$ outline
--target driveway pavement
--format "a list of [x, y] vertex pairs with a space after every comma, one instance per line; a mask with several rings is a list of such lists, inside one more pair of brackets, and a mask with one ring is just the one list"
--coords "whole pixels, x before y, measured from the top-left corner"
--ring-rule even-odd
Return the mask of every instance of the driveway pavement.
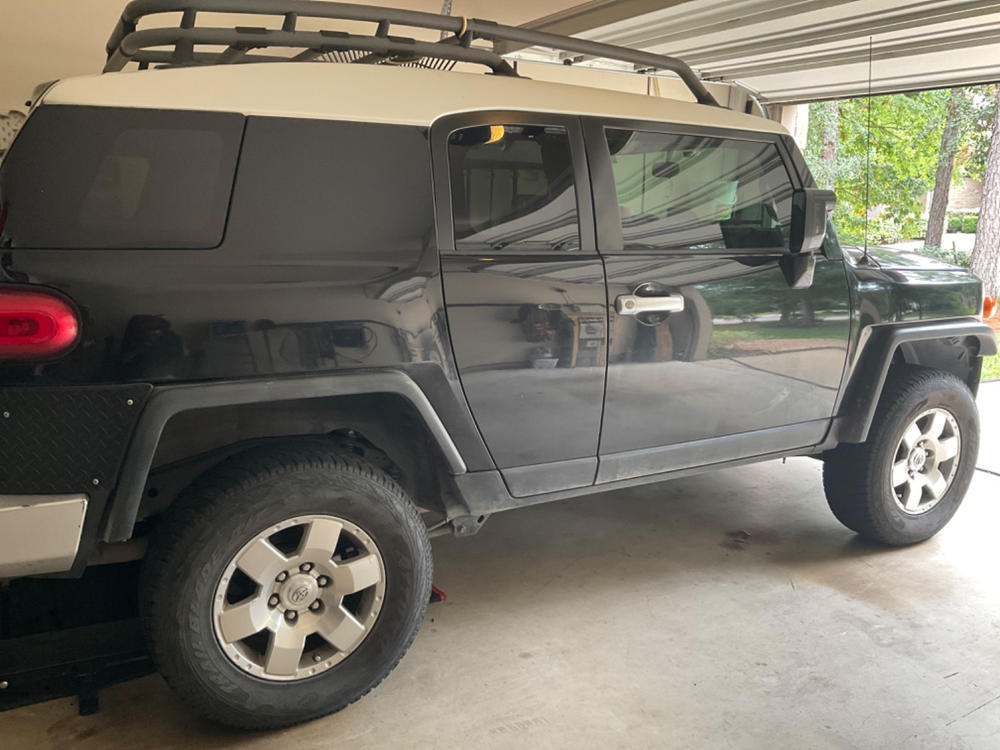
[[1000, 476], [1000, 379], [981, 384], [977, 400], [979, 406], [982, 429], [982, 435], [977, 465], [978, 469]]

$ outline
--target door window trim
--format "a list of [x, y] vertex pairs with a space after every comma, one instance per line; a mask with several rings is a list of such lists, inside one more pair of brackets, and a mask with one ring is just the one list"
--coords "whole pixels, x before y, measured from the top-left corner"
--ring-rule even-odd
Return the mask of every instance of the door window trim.
[[776, 147], [793, 190], [803, 188], [802, 180], [791, 158], [781, 134], [760, 133], [729, 129], [624, 119], [593, 117], [582, 117], [582, 125], [592, 183], [597, 247], [602, 255], [678, 255], [778, 257], [787, 253], [771, 249], [707, 248], [694, 250], [687, 248], [645, 248], [640, 251], [628, 251], [625, 246], [611, 156], [605, 132], [612, 129], [641, 131], [666, 135], [687, 136], [698, 136], [772, 144]]
[[482, 255], [482, 252], [462, 251], [457, 249], [455, 239], [452, 189], [448, 159], [448, 145], [450, 137], [455, 131], [470, 127], [501, 124], [518, 125], [541, 125], [566, 128], [569, 139], [573, 169], [580, 237], [579, 248], [560, 251], [540, 251], [536, 249], [509, 247], [490, 252], [493, 256], [540, 256], [569, 259], [598, 255], [593, 202], [586, 147], [580, 117], [573, 115], [505, 110], [481, 110], [441, 117], [431, 125], [430, 136], [437, 244], [442, 255]]

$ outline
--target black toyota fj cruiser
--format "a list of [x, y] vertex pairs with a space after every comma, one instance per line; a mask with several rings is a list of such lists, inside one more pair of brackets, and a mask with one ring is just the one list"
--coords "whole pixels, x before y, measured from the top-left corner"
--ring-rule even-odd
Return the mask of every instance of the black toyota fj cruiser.
[[[956, 511], [973, 475], [980, 432], [974, 398], [984, 357], [997, 351], [977, 279], [961, 269], [911, 254], [842, 250], [827, 220], [834, 196], [816, 189], [795, 142], [774, 122], [727, 109], [676, 59], [470, 19], [304, 0], [146, 0], [129, 4], [109, 43], [106, 75], [63, 81], [40, 93], [0, 170], [0, 578], [79, 573], [104, 559], [144, 558], [139, 597], [151, 654], [182, 698], [213, 719], [243, 727], [277, 727], [336, 711], [372, 689], [399, 661], [421, 623], [431, 590], [431, 535], [474, 533], [496, 511], [783, 456], [808, 455], [824, 461], [825, 492], [836, 518], [865, 538], [897, 546], [923, 541], [940, 530]], [[678, 73], [698, 104], [527, 80], [477, 40], [544, 46]], [[281, 28], [217, 28], [199, 23], [204, 10], [279, 15]], [[374, 36], [299, 29], [305, 17], [372, 21]], [[390, 24], [449, 32], [440, 43], [389, 36]], [[136, 30], [140, 17], [182, 10], [180, 27]], [[492, 76], [450, 70], [485, 64]]]

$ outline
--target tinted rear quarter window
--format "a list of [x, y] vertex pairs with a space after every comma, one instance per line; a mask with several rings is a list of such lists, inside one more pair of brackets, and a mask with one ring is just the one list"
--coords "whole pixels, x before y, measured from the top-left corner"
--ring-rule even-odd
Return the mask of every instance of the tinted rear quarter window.
[[245, 119], [241, 114], [66, 106], [41, 106], [29, 119], [0, 168], [0, 200], [7, 202], [8, 216], [3, 239], [13, 247], [62, 249], [141, 248], [212, 248], [222, 241]]
[[429, 150], [424, 130], [413, 126], [251, 116], [248, 121], [225, 247], [235, 247], [244, 257], [319, 257], [342, 260], [349, 258], [394, 265], [401, 257], [415, 258], [433, 245], [434, 232]]

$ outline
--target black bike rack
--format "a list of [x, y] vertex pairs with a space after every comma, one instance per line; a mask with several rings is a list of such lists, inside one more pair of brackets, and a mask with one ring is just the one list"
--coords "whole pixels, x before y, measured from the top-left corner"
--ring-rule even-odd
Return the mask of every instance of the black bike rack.
[[[121, 594], [137, 590], [138, 562], [89, 568], [81, 579], [20, 579], [0, 588], [0, 712], [62, 697], [77, 697], [80, 716], [94, 714], [99, 710], [99, 689], [153, 673], [155, 666], [145, 646], [134, 596]], [[448, 595], [433, 585], [429, 603], [445, 602]]]
[[0, 712], [56, 698], [74, 696], [78, 699], [79, 713], [86, 716], [99, 710], [98, 690], [106, 686], [152, 673], [155, 669], [143, 643], [138, 619], [130, 619], [11, 639], [0, 640]]
[[137, 589], [139, 563], [124, 563], [90, 568], [78, 579], [17, 579], [0, 587], [0, 711], [61, 697], [77, 696], [81, 715], [98, 711], [98, 691], [101, 687], [154, 672], [154, 667], [143, 642], [134, 593]]

